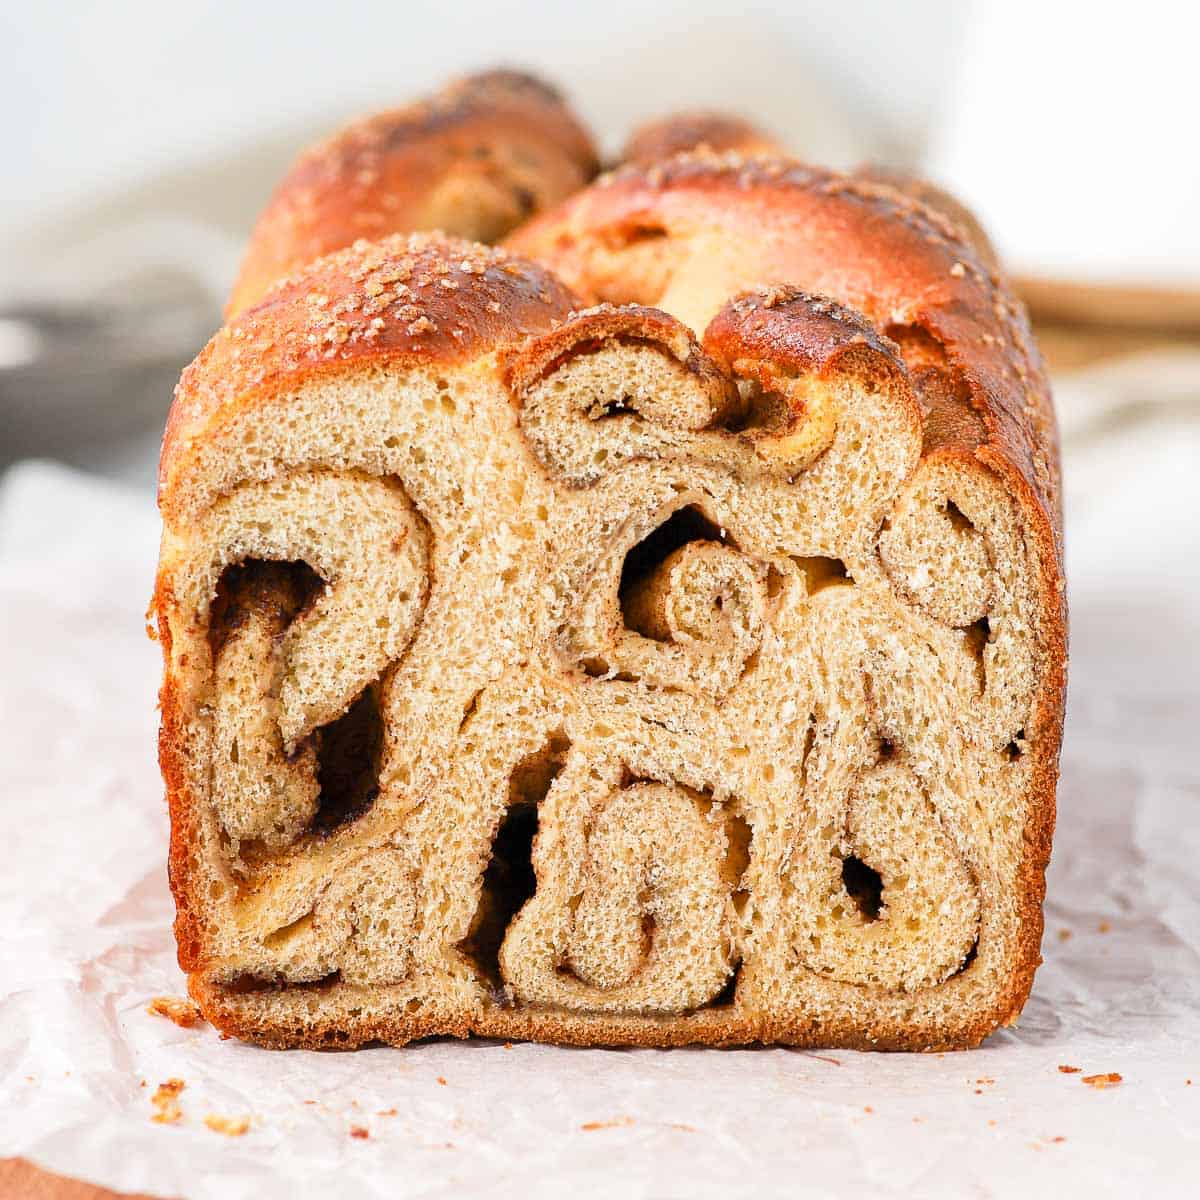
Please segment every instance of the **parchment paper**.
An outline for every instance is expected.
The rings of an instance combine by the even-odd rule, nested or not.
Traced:
[[[1042,968],[1021,1022],[972,1053],[937,1055],[812,1054],[781,1049],[730,1051],[595,1051],[445,1042],[345,1054],[271,1053],[221,1039],[204,1024],[185,1030],[145,1010],[152,996],[184,993],[174,956],[164,864],[166,817],[154,755],[157,649],[145,638],[144,622],[158,526],[150,499],[37,463],[15,467],[0,489],[0,1097],[0,1150],[112,1187],[185,1197],[627,1196],[632,1197],[1194,1195],[1200,1162],[1200,610],[1200,370],[1195,359],[1152,361],[1058,387],[1069,451],[1069,560],[1073,624],[1070,710]],[[152,1123],[151,1093],[171,1077],[185,1081],[178,1124]],[[206,1127],[205,1116],[251,1119],[241,1138]],[[1082,1079],[1119,1072],[1119,1085],[1098,1090]]]

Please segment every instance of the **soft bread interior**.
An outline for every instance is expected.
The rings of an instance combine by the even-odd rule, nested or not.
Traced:
[[[1034,544],[1005,482],[978,464],[922,453],[920,416],[903,366],[856,343],[835,364],[782,374],[750,357],[722,363],[723,385],[685,366],[697,346],[588,335],[527,377],[493,354],[457,368],[371,366],[312,381],[243,410],[207,439],[165,534],[161,583],[195,819],[189,868],[203,939],[195,990],[214,1011],[266,1041],[333,1043],[472,1030],[506,1036],[546,1030],[571,1040],[782,1038],[793,1042],[943,1044],[1004,1010],[1018,945],[1025,829],[1038,737],[1034,701],[1046,668]]]

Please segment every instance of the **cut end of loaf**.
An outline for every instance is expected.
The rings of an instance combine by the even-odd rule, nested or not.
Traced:
[[[366,246],[323,260],[224,331],[185,376],[163,459],[164,540],[155,605],[166,665],[161,752],[172,815],[171,863],[181,957],[195,999],[218,1028],[268,1045],[327,1047],[465,1034],[589,1044],[748,1043],[926,1049],[971,1046],[1020,1011],[1036,967],[1061,715],[1062,609],[1054,519],[988,419],[967,441],[929,434],[959,394],[976,403],[937,310],[866,312],[819,290],[823,275],[728,289],[718,304],[665,307],[649,292],[587,308],[550,275],[525,262],[442,239]],[[331,348],[310,341],[312,295],[340,304],[348,335]],[[466,335],[432,338],[422,321],[443,329],[450,311]],[[605,301],[581,268],[584,297]]]

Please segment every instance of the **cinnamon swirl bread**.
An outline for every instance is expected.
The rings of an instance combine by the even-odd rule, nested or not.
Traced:
[[[165,526],[154,610],[165,659],[161,760],[169,794],[179,957],[205,1015],[223,1031],[271,1046],[347,1046],[444,1034],[641,1045],[775,1041],[806,1046],[969,1047],[1020,1012],[1038,962],[1044,870],[1049,854],[1065,665],[1055,432],[1044,376],[1020,307],[953,224],[892,188],[772,161],[702,156],[622,169],[514,235],[517,254],[433,235],[361,243],[315,262],[226,326],[182,376],[163,449],[160,500]]]

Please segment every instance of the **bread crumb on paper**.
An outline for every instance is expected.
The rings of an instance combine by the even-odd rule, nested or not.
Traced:
[[[186,1086],[185,1082],[177,1078],[172,1078],[160,1084],[151,1098],[151,1104],[154,1110],[150,1119],[155,1123],[172,1124],[179,1122],[182,1117],[182,1110],[177,1098]]]
[[[1110,933],[1112,926],[1110,922],[1106,920],[1101,920],[1097,927],[1097,931],[1102,934]]]
[[[1081,1068],[1077,1066],[1073,1066],[1064,1064],[1060,1064],[1057,1069],[1060,1073],[1067,1074],[1075,1074],[1080,1072]]]
[[[211,1130],[229,1137],[239,1137],[245,1134],[250,1128],[250,1118],[245,1116],[235,1117],[228,1117],[215,1114],[207,1114],[204,1119],[204,1124]]]
[[[1059,1135],[1057,1136],[1049,1136],[1040,1138],[1038,1141],[1029,1143],[1030,1148],[1041,1151],[1050,1145],[1063,1144],[1067,1139],[1063,1136]]]
[[[443,1076],[439,1076],[436,1081],[439,1085],[443,1086],[447,1086],[447,1081]]]
[[[629,1116],[624,1116],[605,1121],[598,1121],[588,1122],[581,1125],[580,1129],[584,1131],[592,1131],[632,1126],[634,1122],[633,1118]]]
[[[1095,1075],[1083,1076],[1081,1082],[1093,1088],[1102,1089],[1118,1086],[1124,1081],[1120,1073],[1113,1072],[1094,1074]]]
[[[397,1115],[398,1111],[395,1107],[392,1107],[387,1109],[378,1111],[376,1115],[382,1117],[393,1117]]]
[[[349,1134],[351,1138],[362,1140],[366,1140],[370,1137],[370,1133],[364,1126],[350,1126]]]
[[[157,996],[152,999],[146,1008],[147,1013],[167,1018],[180,1027],[187,1028],[191,1027],[201,1020],[201,1011],[195,1003],[188,999],[172,996]]]

